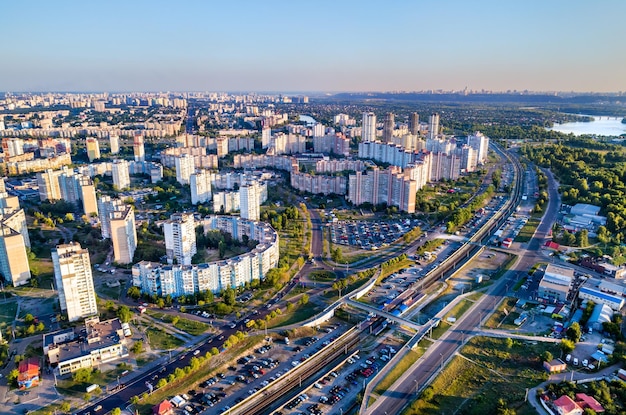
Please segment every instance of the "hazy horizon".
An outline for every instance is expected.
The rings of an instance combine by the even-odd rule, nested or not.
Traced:
[[[434,90],[457,91],[463,90],[503,92],[510,90],[537,92],[616,93],[626,90],[626,54],[620,53],[619,44],[626,36],[622,18],[626,13],[626,2],[541,1],[509,2],[487,1],[452,1],[436,3],[409,1],[382,2],[366,1],[320,1],[313,4],[282,1],[240,1],[235,3],[188,1],[175,4],[159,0],[124,2],[117,0],[106,2],[27,2],[1,3],[0,10],[5,17],[0,33],[5,42],[1,45],[0,91],[48,92],[227,91],[312,93],[422,91]]]

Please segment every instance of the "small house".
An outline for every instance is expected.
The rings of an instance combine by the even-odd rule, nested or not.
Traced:
[[[554,359],[549,362],[543,362],[543,366],[545,370],[549,373],[559,373],[566,370],[568,368],[567,367],[566,363],[559,359]]]

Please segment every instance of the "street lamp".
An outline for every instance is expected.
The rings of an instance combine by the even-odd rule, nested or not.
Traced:
[[[440,370],[442,370],[443,366],[443,355],[441,352],[440,354],[441,359],[440,364]]]
[[[419,384],[417,380],[415,379],[413,380],[415,384],[415,394],[417,394],[419,388]]]

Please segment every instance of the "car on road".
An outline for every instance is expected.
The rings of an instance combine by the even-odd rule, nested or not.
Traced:
[[[96,412],[102,409],[102,405],[98,405],[94,408],[94,412],[95,410]]]
[[[576,366],[578,366],[579,362],[578,358],[574,357],[573,360],[573,364]]]

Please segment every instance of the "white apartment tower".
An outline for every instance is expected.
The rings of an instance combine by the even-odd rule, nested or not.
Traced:
[[[112,155],[118,154],[120,149],[119,144],[119,136],[115,134],[111,134],[109,138],[110,142],[110,150]]]
[[[256,182],[253,183],[241,186],[239,190],[240,198],[240,217],[246,219],[253,221],[260,221],[261,188]]]
[[[181,265],[191,265],[192,258],[197,252],[196,244],[195,223],[193,214],[189,213],[176,213],[171,216],[170,220],[163,223],[167,257],[169,263],[173,263],[174,259]]]
[[[145,161],[145,157],[144,138],[142,135],[138,134],[137,133],[134,137],[133,142],[133,146],[134,158],[136,162],[141,162]]]
[[[40,200],[43,201],[48,200],[52,201],[61,199],[61,192],[59,184],[59,176],[62,172],[59,170],[55,170],[49,169],[44,172],[37,173],[37,184],[38,184]]]
[[[199,203],[205,203],[211,200],[211,185],[213,174],[206,169],[202,169],[190,175],[191,202],[194,206]]]
[[[59,245],[52,252],[52,256],[56,285],[58,292],[61,310],[67,313],[70,322],[94,315],[98,313],[89,254],[87,249],[83,249],[78,243],[73,242],[69,244]]]
[[[132,207],[128,205],[124,205],[121,209],[109,213],[109,218],[111,233],[111,239],[113,244],[114,254],[114,259],[117,263],[126,264],[133,262],[133,258],[137,245],[137,235],[135,225],[135,215]]]
[[[98,203],[98,209],[101,226],[101,230],[102,238],[111,238],[111,234],[110,215],[114,211],[122,209],[123,203],[118,199],[113,199],[109,196],[104,195],[99,198]]]
[[[183,154],[180,156],[176,157],[175,162],[176,174],[176,178],[179,183],[183,185],[190,183],[190,176],[195,172],[194,156],[187,154]]]
[[[426,138],[433,140],[438,136],[439,132],[439,126],[440,118],[438,113],[433,113],[429,118],[428,137]]]
[[[113,184],[119,189],[125,189],[130,187],[129,166],[127,160],[115,160],[112,164],[112,172]]]
[[[376,114],[369,112],[371,113],[363,113],[362,126],[362,142],[375,141],[376,139]]]
[[[467,139],[467,144],[476,151],[477,155],[476,158],[478,164],[483,164],[487,161],[489,142],[489,138],[479,132],[477,132],[472,135],[469,135]]]

